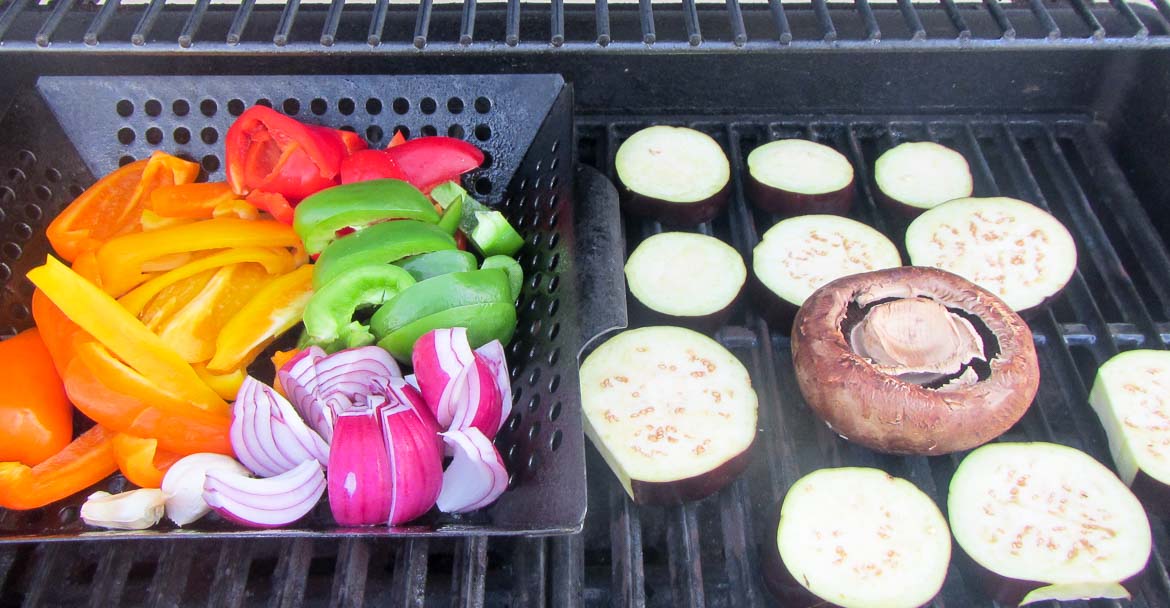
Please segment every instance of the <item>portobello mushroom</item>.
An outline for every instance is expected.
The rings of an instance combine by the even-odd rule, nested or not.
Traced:
[[[730,164],[722,149],[714,139],[704,133],[684,127],[653,126],[638,131],[620,145],[615,158],[615,167],[622,191],[624,208],[632,214],[650,217],[672,226],[693,226],[712,220],[726,207],[730,190]]]
[[[901,258],[895,245],[877,230],[857,221],[833,215],[806,215],[781,221],[768,230],[753,251],[752,266],[755,288],[762,313],[777,332],[788,333],[797,310],[814,291],[834,279],[862,272],[901,266]]]
[[[910,224],[906,232],[906,248],[912,265],[931,266],[958,274],[997,295],[1016,311],[1023,312],[1041,305],[1057,294],[1070,280],[1076,268],[1077,254],[1073,239],[1063,224],[1039,207],[1017,199],[998,197],[994,198],[966,198],[951,201],[924,213]]]
[[[1023,416],[1038,390],[1039,368],[1031,333],[1025,322],[996,296],[959,276],[932,268],[904,267],[847,276],[825,285],[807,299],[797,315],[792,332],[792,352],[799,388],[813,412],[840,436],[884,453],[937,455],[976,447],[1004,433]]]
[[[973,182],[969,166],[962,154],[939,144],[928,142],[907,142],[894,147],[882,154],[875,162],[874,178],[879,191],[879,201],[887,208],[906,217],[913,217],[927,210],[954,199],[972,196]]]
[[[764,547],[763,572],[766,586],[784,605],[793,607],[836,606],[847,608],[916,608],[928,603],[940,591],[950,563],[951,543],[948,525],[933,500],[910,482],[871,468],[820,469],[801,478],[790,488],[783,501],[775,538]]]
[[[752,150],[747,159],[749,173],[747,183],[749,197],[753,204],[770,213],[791,216],[810,214],[830,214],[845,215],[851,206],[853,199],[854,169],[848,159],[831,147],[798,138],[770,142]]]
[[[710,495],[732,481],[746,466],[756,431],[758,402],[746,369],[735,356],[706,335],[680,327],[656,326],[626,331],[608,340],[587,357],[579,369],[586,434],[635,503],[661,505],[678,504]]]
[[[1164,516],[1170,515],[1170,351],[1134,350],[1115,355],[1100,367],[1089,397],[1089,403],[1097,414],[1106,433],[1113,461],[1119,476],[1150,510]]]
[[[727,318],[745,283],[747,272],[742,258],[734,248],[716,238],[700,234],[680,232],[667,232],[654,235],[641,242],[629,257],[625,266],[625,274],[629,290],[651,321],[682,324],[703,330],[717,328]]]
[[[1151,553],[1151,534],[1148,519],[1137,499],[1113,473],[1087,454],[1066,446],[1038,443],[996,443],[974,450],[960,464],[950,482],[948,508],[951,529],[960,548],[975,562],[990,596],[1006,605],[1053,599],[1129,598],[1128,586],[1134,586]]]

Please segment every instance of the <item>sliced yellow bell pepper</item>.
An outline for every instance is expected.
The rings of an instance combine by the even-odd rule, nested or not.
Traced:
[[[271,282],[261,290],[241,309],[224,326],[217,339],[215,355],[207,364],[208,369],[215,372],[222,372],[247,366],[268,344],[300,322],[306,306],[312,295],[312,265],[305,265]]]
[[[240,368],[223,373],[210,372],[204,363],[192,365],[196,372],[204,381],[210,387],[218,394],[227,401],[234,401],[246,376],[244,368]]]
[[[261,265],[253,263],[242,263],[221,267],[196,296],[183,304],[181,308],[155,331],[159,337],[189,363],[208,361],[215,354],[217,337],[224,324],[273,278]]]
[[[269,274],[283,274],[293,270],[295,263],[294,258],[287,250],[278,248],[241,247],[214,252],[209,255],[194,260],[180,267],[151,279],[120,298],[119,303],[133,314],[140,315],[150,301],[168,286],[209,269],[217,269],[227,265],[248,262],[255,262],[262,265]]]
[[[142,210],[140,224],[143,231],[151,231],[194,222],[196,219],[177,217],[170,217],[162,216],[149,209]]]
[[[213,268],[181,280],[164,288],[149,302],[138,316],[149,329],[157,333],[158,329],[165,323],[187,302],[201,292],[218,270]]]
[[[227,413],[228,405],[202,381],[188,363],[114,299],[51,256],[45,264],[28,272],[29,279],[74,322],[134,369],[171,394],[181,397],[206,410],[218,413]]]

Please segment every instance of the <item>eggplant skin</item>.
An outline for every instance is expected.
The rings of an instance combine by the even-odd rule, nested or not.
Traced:
[[[627,289],[630,316],[636,320],[638,326],[661,325],[672,325],[684,327],[706,334],[710,335],[726,324],[736,310],[745,290],[742,285],[740,290],[727,305],[720,309],[704,315],[686,316],[671,315],[652,308],[645,304]]]
[[[1039,385],[1039,367],[1031,332],[1025,322],[995,295],[952,273],[925,267],[901,267],[848,276],[829,283],[810,296],[797,314],[792,331],[792,353],[799,389],[816,415],[842,437],[878,451],[892,454],[937,455],[975,448],[1003,434],[1021,418],[1031,404]],[[946,391],[928,389],[879,372],[869,361],[854,352],[840,329],[848,308],[858,295],[869,291],[928,296],[951,308],[959,308],[977,316],[997,340],[1000,352],[990,361],[991,375],[973,385]]]
[[[889,196],[879,188],[874,189],[874,193],[878,203],[878,206],[896,216],[911,220],[917,217],[929,209],[906,204]]]
[[[964,571],[973,572],[980,586],[988,598],[997,602],[1003,606],[1018,606],[1027,594],[1038,588],[1047,586],[1051,583],[1011,578],[996,573],[981,565],[964,552],[958,543],[954,543],[953,547],[956,551],[955,558],[965,566]],[[1119,583],[1135,597],[1141,585],[1145,574],[1145,567],[1136,574]]]
[[[620,186],[622,207],[626,212],[636,216],[651,218],[671,227],[692,227],[711,221],[720,215],[727,206],[730,197],[731,181],[729,180],[720,190],[707,198],[692,202],[672,202],[645,195],[632,190],[623,184]]]
[[[1131,490],[1147,510],[1165,519],[1170,517],[1170,487],[1155,479],[1139,468],[1133,481],[1130,485]]]
[[[756,309],[765,320],[773,332],[784,335],[790,335],[799,306],[781,297],[766,286],[757,276],[754,271],[749,276],[749,289]]]
[[[815,194],[807,194],[790,191],[764,184],[749,173],[746,182],[748,196],[753,205],[766,212],[786,217],[814,214],[829,214],[846,216],[852,206],[854,198],[854,179],[843,188],[832,192]]]
[[[747,467],[755,440],[751,444],[744,450],[715,468],[692,477],[664,482],[648,482],[631,478],[632,499],[637,505],[672,506],[704,498],[713,494],[734,481]]]

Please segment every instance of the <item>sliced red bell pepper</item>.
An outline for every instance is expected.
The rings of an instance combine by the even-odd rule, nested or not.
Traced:
[[[480,166],[484,159],[484,154],[475,146],[462,140],[441,136],[431,136],[410,140],[390,148],[386,151],[406,176],[406,180],[425,193],[435,186],[446,181],[457,180],[460,175]]]
[[[406,175],[386,150],[367,150],[354,152],[342,162],[340,172],[340,182],[344,184],[387,178],[406,180]]]
[[[248,194],[246,198],[246,202],[263,211],[267,212],[276,220],[287,225],[292,225],[294,218],[294,210],[292,205],[284,195],[276,193],[256,190]]]
[[[341,130],[334,130],[341,138],[346,150],[346,154],[352,154],[359,151],[367,149],[368,145],[362,137],[353,131]],[[324,127],[316,127],[314,128],[330,130]]]
[[[342,160],[347,154],[346,141],[334,130],[306,125],[264,106],[253,106],[247,110],[232,124],[225,139],[226,171],[229,183],[236,194],[245,195],[256,190],[284,195],[290,202],[295,202],[317,191],[335,184]]]

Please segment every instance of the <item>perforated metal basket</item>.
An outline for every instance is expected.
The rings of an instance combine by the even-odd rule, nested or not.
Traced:
[[[212,516],[181,530],[166,527],[144,532],[93,531],[78,519],[78,509],[88,492],[35,511],[0,513],[0,541],[90,538],[245,536],[519,535],[568,533],[580,530],[586,507],[585,470],[576,368],[581,339],[574,234],[572,89],[557,75],[512,75],[504,76],[383,76],[139,77],[134,79],[95,77],[41,77],[32,88],[18,93],[0,128],[0,274],[0,330],[7,336],[32,325],[29,305],[33,287],[24,273],[43,262],[50,250],[43,230],[55,215],[98,176],[159,149],[200,162],[209,180],[223,179],[222,140],[233,119],[253,103],[269,105],[306,122],[355,130],[376,147],[383,147],[397,129],[413,135],[443,134],[470,140],[486,152],[485,166],[470,175],[467,184],[482,201],[499,206],[526,239],[518,258],[526,273],[516,334],[507,350],[513,378],[514,409],[496,441],[512,476],[509,490],[492,507],[464,517],[431,513],[406,528],[336,529],[324,502],[301,523],[276,531],[248,531]],[[122,491],[127,482],[117,475],[92,490]]]

